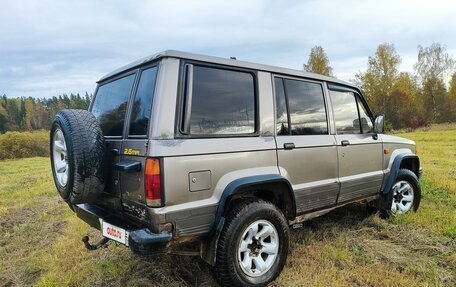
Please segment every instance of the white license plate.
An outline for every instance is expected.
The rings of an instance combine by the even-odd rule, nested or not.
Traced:
[[[126,230],[108,223],[101,220],[100,219],[101,225],[102,235],[108,238],[128,246],[128,233]]]

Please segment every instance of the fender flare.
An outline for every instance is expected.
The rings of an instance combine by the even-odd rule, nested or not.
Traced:
[[[250,176],[237,179],[229,183],[225,188],[220,199],[216,214],[215,221],[215,226],[218,228],[223,217],[226,205],[228,202],[228,198],[233,195],[238,191],[243,188],[262,184],[279,183],[286,184],[290,193],[290,196],[294,210],[296,210],[296,204],[294,195],[293,190],[289,181],[280,175],[276,174],[267,174],[263,175]]]
[[[401,153],[397,155],[394,159],[392,164],[391,165],[390,171],[384,187],[382,193],[382,194],[386,194],[389,192],[393,185],[399,171],[401,164],[403,160],[411,158],[417,160],[418,162],[418,169],[420,163],[419,158],[417,155],[410,152],[404,152],[406,153]]]
[[[216,258],[217,246],[219,238],[225,222],[224,212],[227,204],[229,203],[229,198],[234,195],[238,191],[246,187],[265,184],[276,183],[285,184],[288,189],[292,203],[292,208],[295,213],[296,211],[296,203],[292,187],[289,181],[285,178],[278,174],[265,174],[263,175],[250,176],[236,179],[229,183],[225,188],[220,198],[215,217],[214,227],[207,238],[210,239],[204,243],[201,254],[202,259],[211,265],[215,265]]]

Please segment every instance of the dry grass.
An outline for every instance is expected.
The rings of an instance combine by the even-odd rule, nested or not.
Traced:
[[[280,277],[271,285],[278,286],[456,286],[456,143],[456,129],[439,128],[404,135],[417,141],[423,165],[426,173],[423,182],[423,200],[419,213],[383,220],[367,213],[363,205],[355,204],[344,207],[306,223],[302,229],[292,230],[291,251],[285,268]],[[98,233],[76,217],[58,197],[53,186],[48,158],[33,158],[28,159],[0,162],[0,286],[107,286],[215,286],[210,268],[198,258],[164,255],[143,257],[132,254],[127,248],[111,243],[107,248],[91,252],[85,250],[80,238],[88,233],[96,237]]]

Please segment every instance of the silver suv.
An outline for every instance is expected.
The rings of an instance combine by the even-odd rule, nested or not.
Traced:
[[[51,161],[54,179],[58,192],[80,218],[101,231],[105,239],[94,245],[84,238],[86,248],[96,249],[111,239],[126,245],[138,254],[148,254],[161,250],[175,253],[199,255],[215,268],[218,281],[223,286],[250,286],[265,285],[276,278],[284,266],[289,248],[289,227],[349,203],[361,201],[367,202],[369,209],[378,211],[384,215],[414,211],[418,208],[421,196],[418,179],[421,171],[414,141],[383,134],[383,116],[374,117],[358,88],[334,78],[305,72],[239,61],[172,51],[165,51],[132,63],[113,72],[100,79],[89,111],[77,110],[64,110],[58,113],[51,127]]]

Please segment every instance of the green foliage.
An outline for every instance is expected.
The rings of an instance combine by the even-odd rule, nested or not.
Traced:
[[[444,108],[443,113],[444,117],[443,121],[452,122],[456,122],[456,73],[454,73],[451,78],[449,85],[449,90],[445,98]]]
[[[0,134],[9,131],[28,131],[44,129],[49,129],[52,120],[57,112],[62,109],[87,109],[90,103],[91,97],[87,92],[84,97],[78,94],[62,95],[58,97],[54,97],[45,99],[37,99],[29,97],[13,98],[7,98],[5,94],[0,100]]]
[[[390,106],[388,120],[391,122],[395,129],[406,128],[416,128],[425,125],[425,114],[426,112],[423,105],[423,100],[420,94],[420,90],[414,77],[408,73],[400,73],[395,79],[390,93],[388,105]]]
[[[304,70],[308,72],[311,72],[320,74],[328,76],[332,76],[332,68],[329,64],[329,60],[325,52],[321,46],[316,46],[311,49],[307,63],[308,64],[304,64]]]
[[[393,118],[392,114],[396,107],[393,104],[391,100],[391,95],[394,89],[395,82],[398,77],[399,73],[398,69],[401,62],[401,58],[396,51],[393,44],[384,43],[379,45],[374,55],[369,57],[367,71],[363,73],[358,73],[356,76],[357,83],[363,91],[366,98],[369,103],[372,110],[377,114],[384,114],[386,118],[391,120]],[[392,122],[393,126],[395,126],[397,122]]]
[[[0,160],[9,159],[24,158],[40,156],[49,156],[49,133],[46,131],[39,131],[37,132],[7,132],[4,134],[0,135]]]
[[[447,92],[445,84],[446,76],[455,66],[455,62],[440,44],[435,43],[425,48],[418,46],[418,59],[415,65],[416,77],[408,73],[399,73],[400,57],[395,50],[392,44],[384,43],[379,45],[374,56],[369,57],[368,66],[366,72],[358,73],[354,81],[361,89],[375,114],[384,114],[393,129],[416,128],[434,123],[440,123],[456,121],[456,76],[453,77],[450,83],[450,91]]]
[[[444,101],[447,93],[443,79],[432,76],[433,77],[426,78],[422,84],[422,95],[424,103],[425,113],[426,118],[430,123],[443,122],[445,117],[442,113],[445,107],[443,106],[445,105]]]
[[[385,122],[385,124],[384,128],[386,132],[391,132],[393,129],[393,125],[391,121],[387,119]]]

